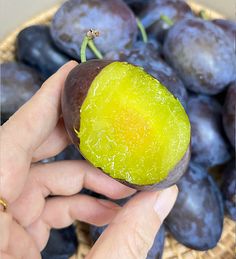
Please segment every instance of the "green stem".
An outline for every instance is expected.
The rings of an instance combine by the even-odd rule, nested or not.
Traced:
[[[103,59],[103,55],[101,53],[97,48],[94,43],[93,40],[89,40],[88,45],[98,59]]]
[[[88,43],[89,40],[87,36],[85,36],[82,42],[80,53],[80,55],[81,63],[87,62],[86,61],[86,50]]]
[[[86,56],[86,51],[88,45],[97,58],[102,59],[103,57],[101,53],[96,47],[93,41],[94,38],[99,36],[99,35],[98,31],[92,29],[88,31],[82,42],[81,47],[80,54],[81,62],[83,63],[87,61]]]
[[[167,25],[172,26],[174,25],[174,23],[169,17],[165,15],[161,15],[160,18],[160,19],[164,21]]]
[[[144,44],[145,43],[149,42],[148,41],[148,37],[145,29],[143,25],[139,19],[137,17],[136,19],[137,25],[141,33]]]
[[[199,12],[199,16],[203,19],[205,20],[209,20],[209,18],[205,10],[202,10]]]

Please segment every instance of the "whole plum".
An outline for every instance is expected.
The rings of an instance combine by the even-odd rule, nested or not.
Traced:
[[[235,42],[236,32],[236,23],[235,21],[220,19],[216,19],[212,21],[212,22],[223,29],[226,34],[230,37],[231,41],[231,42]]]
[[[89,29],[94,28],[100,32],[101,37],[95,39],[95,43],[101,52],[106,53],[112,50],[120,50],[132,46],[137,36],[137,24],[134,15],[129,7],[121,0],[106,1],[98,0],[93,0],[89,1],[83,0],[69,0],[62,5],[56,13],[52,21],[51,28],[51,32],[53,39],[58,47],[68,54],[77,59],[80,59],[80,47],[83,39]],[[93,57],[92,53],[88,49],[87,56],[89,58]]]
[[[128,49],[117,52],[113,51],[109,53],[104,57],[111,60],[115,60],[126,61],[135,65],[142,67],[150,74],[157,79],[164,85],[165,85],[170,92],[178,99],[186,109],[186,106],[188,95],[184,85],[170,66],[158,55],[158,51],[159,45],[152,41],[146,43],[137,41],[132,49]]]
[[[14,113],[27,101],[31,98],[40,87],[42,82],[38,73],[33,69],[23,64],[15,62],[9,62],[0,64],[1,78],[0,82],[1,94],[0,102],[1,106],[1,114],[5,121]]]
[[[163,41],[167,31],[172,25],[169,24],[161,19],[161,16],[166,16],[174,23],[181,20],[186,17],[192,17],[193,15],[192,11],[190,7],[185,1],[175,0],[155,0],[153,1],[149,1],[143,8],[139,15],[142,22],[144,26],[147,30],[150,33],[154,34],[158,39],[158,40]]]
[[[162,225],[159,230],[155,238],[154,242],[147,255],[146,259],[161,259],[164,247],[165,237],[165,232],[164,225]],[[108,226],[99,227],[92,225],[90,227],[90,237],[93,243],[95,243],[100,236],[106,228]]]
[[[236,82],[235,82],[228,88],[225,100],[224,108],[223,113],[223,123],[226,134],[232,145],[233,146],[235,147],[235,133],[236,113]]]
[[[223,204],[221,194],[216,184],[212,178],[204,168],[191,162],[189,168],[185,174],[180,180],[177,185],[179,190],[179,194],[176,202],[172,210],[165,221],[169,230],[176,240],[188,247],[198,250],[207,250],[216,246],[219,239],[220,239],[222,231],[224,215]]]
[[[67,259],[75,253],[77,249],[78,245],[78,240],[76,234],[75,227],[72,225],[68,227],[63,229],[53,229],[51,230],[49,239],[47,244],[43,251],[41,253],[42,259]]]
[[[44,78],[47,78],[53,74],[63,65],[71,59],[64,54],[59,51],[53,43],[52,38],[51,40],[50,30],[48,26],[40,25],[34,25],[24,29],[18,34],[16,42],[16,46],[17,52],[16,52],[18,60],[31,66],[38,70]]]
[[[221,105],[217,101],[211,97],[200,95],[192,95],[189,97],[187,109],[191,125],[191,155],[193,161],[202,165],[206,167],[211,167],[220,164],[224,163],[230,159],[229,146],[227,140],[225,139],[221,121],[222,109]]]
[[[236,221],[236,176],[235,161],[231,161],[226,167],[223,173],[223,182],[221,188],[224,200],[225,208],[227,212],[228,215],[235,221]]]
[[[185,18],[174,25],[169,31],[164,43],[163,50],[165,57],[177,72],[187,88],[195,92],[212,95],[221,92],[230,83],[236,79],[236,62],[234,46],[225,32],[221,28],[209,21],[198,18]]]

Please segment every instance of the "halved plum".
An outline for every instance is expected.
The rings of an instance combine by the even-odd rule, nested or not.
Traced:
[[[164,188],[173,184],[180,178],[185,171],[189,160],[190,126],[189,120],[180,102],[162,85],[153,77],[147,73],[141,68],[125,62],[118,62],[103,60],[91,60],[76,67],[71,71],[66,81],[64,91],[62,95],[62,110],[67,130],[73,142],[88,161],[108,175],[136,189]]]

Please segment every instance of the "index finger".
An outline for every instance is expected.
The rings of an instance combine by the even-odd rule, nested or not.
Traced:
[[[33,152],[50,134],[55,127],[59,118],[60,112],[60,99],[61,91],[67,76],[71,69],[77,65],[73,60],[65,65],[56,73],[52,77],[48,79],[33,97],[24,105],[1,127],[0,138],[0,166],[0,197],[2,197],[9,202],[14,201],[19,195],[24,185],[29,169]]]

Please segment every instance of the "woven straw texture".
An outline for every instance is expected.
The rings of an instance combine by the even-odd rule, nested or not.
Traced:
[[[224,228],[223,233],[221,239],[218,244],[214,249],[203,252],[196,251],[188,248],[184,246],[179,243],[168,234],[167,235],[165,241],[165,247],[163,255],[163,259],[228,259],[232,259],[236,258],[236,223],[229,219],[230,218],[225,217],[224,224]],[[55,6],[50,9],[28,21],[19,27],[12,33],[7,37],[0,43],[0,62],[2,62],[14,60],[15,47],[15,43],[16,37],[20,30],[28,26],[38,24],[49,24],[54,14],[59,6]],[[77,221],[77,233],[79,241],[79,246],[76,254],[70,259],[84,259],[89,251],[91,247],[91,241],[89,237],[89,230],[88,225]],[[195,12],[198,12],[203,9],[206,10],[207,14],[210,18],[222,18],[223,16],[213,11],[208,9],[204,6],[191,2],[189,2],[190,5]],[[109,259],[108,257],[103,259]]]

